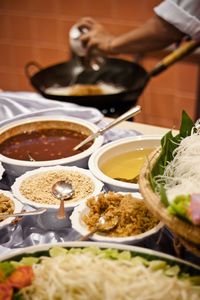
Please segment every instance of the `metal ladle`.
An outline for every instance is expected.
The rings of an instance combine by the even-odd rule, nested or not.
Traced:
[[[36,161],[28,151],[27,154],[27,155],[29,159],[29,161],[33,161],[32,162]]]
[[[93,141],[94,139],[103,134],[110,129],[123,121],[124,121],[136,115],[141,112],[141,106],[137,105],[138,106],[133,107],[123,114],[117,118],[104,127],[100,129],[96,132],[90,135],[85,139],[73,148],[73,150],[77,150],[82,147],[89,142]]]
[[[119,220],[118,216],[113,217],[110,221],[106,221],[106,218],[103,216],[101,216],[98,221],[94,229],[87,234],[83,236],[79,239],[79,241],[83,241],[87,240],[90,236],[99,231],[100,232],[104,232],[109,231],[116,227],[119,221]]]
[[[60,200],[60,204],[59,209],[57,214],[57,218],[60,219],[64,219],[66,216],[65,212],[64,201],[69,199],[73,196],[74,192],[73,188],[72,187],[71,183],[67,182],[63,180],[56,182],[52,187],[52,192],[53,196]]]

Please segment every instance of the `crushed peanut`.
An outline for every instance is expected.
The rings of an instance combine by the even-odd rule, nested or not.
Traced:
[[[92,194],[94,190],[94,184],[91,178],[87,176],[76,171],[70,171],[56,170],[52,171],[42,172],[31,176],[23,180],[20,186],[20,190],[21,194],[29,200],[42,204],[46,204],[55,205],[60,204],[60,200],[56,199],[52,194],[52,186],[58,181],[63,180],[71,183],[73,190],[74,188],[74,193],[71,199],[68,200],[68,202],[74,202],[81,199],[86,197]]]

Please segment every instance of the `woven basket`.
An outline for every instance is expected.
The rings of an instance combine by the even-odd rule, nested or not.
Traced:
[[[188,250],[192,253],[195,254],[195,255],[200,257],[200,245],[194,244],[189,241],[182,238],[179,238],[180,243]]]
[[[156,217],[162,221],[170,230],[183,239],[185,245],[187,248],[187,244],[191,246],[191,243],[193,248],[200,248],[200,226],[196,226],[183,221],[175,216],[169,214],[166,208],[162,203],[159,196],[152,189],[149,179],[150,172],[154,165],[157,160],[161,150],[157,148],[157,150],[150,154],[146,162],[143,166],[140,173],[139,182],[140,191],[143,197],[145,202],[148,207]]]

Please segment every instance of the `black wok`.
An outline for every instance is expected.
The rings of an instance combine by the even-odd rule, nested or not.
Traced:
[[[176,50],[166,57],[159,63],[149,73],[141,66],[139,64],[120,59],[112,58],[106,58],[104,63],[98,71],[89,68],[85,69],[77,76],[77,71],[79,66],[79,61],[75,58],[67,62],[63,62],[43,69],[37,62],[29,62],[25,67],[25,72],[33,87],[46,98],[62,101],[75,103],[81,105],[95,107],[102,111],[106,116],[117,116],[123,113],[131,107],[135,105],[139,96],[142,92],[147,84],[150,78],[159,74],[169,66],[190,53],[200,45],[200,42],[191,41]],[[118,86],[119,86],[125,89],[121,92],[116,94],[96,95],[79,96],[57,95],[53,95],[45,91],[48,87],[57,86],[65,87],[70,85],[73,83],[84,84],[93,84],[98,82],[102,82]],[[31,68],[33,72],[34,67],[37,71],[31,76]]]
[[[147,74],[143,67],[135,63],[124,60],[113,58],[106,58],[104,63],[98,71],[94,71],[93,69],[86,69],[77,76],[76,75],[76,70],[79,66],[76,58],[75,58],[67,62],[63,62],[43,69],[38,63],[32,62],[28,63],[25,68],[27,77],[28,77],[33,87],[46,98],[62,101],[75,103],[81,105],[95,107],[102,111],[106,115],[118,115],[124,112],[132,106],[136,104],[137,98],[140,93],[141,81]],[[98,82],[102,82],[122,87],[124,89],[122,92],[114,94],[78,96],[58,95],[53,95],[49,93],[45,92],[46,88],[54,86],[60,86],[65,87],[71,85],[72,81],[73,83],[88,84],[93,84]],[[37,71],[33,76],[29,75],[31,70],[32,72],[34,67]]]

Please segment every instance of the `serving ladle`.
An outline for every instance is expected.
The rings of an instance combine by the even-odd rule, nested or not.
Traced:
[[[36,161],[28,151],[27,154],[27,155],[29,159],[29,161],[33,161],[32,162]]]
[[[83,236],[79,239],[79,241],[83,241],[88,240],[88,238],[92,235],[97,232],[106,232],[111,230],[115,228],[117,225],[119,221],[119,220],[118,216],[114,216],[111,220],[107,221],[106,222],[106,218],[103,216],[101,216],[98,221],[94,229],[92,230],[87,234]]]
[[[57,181],[52,187],[52,192],[53,196],[60,200],[60,205],[58,210],[57,217],[59,219],[64,219],[66,216],[65,212],[64,201],[68,200],[73,196],[74,192],[73,188],[71,184],[72,183],[66,182],[68,181],[60,180],[62,181]]]
[[[82,147],[89,142],[93,141],[94,139],[103,134],[110,129],[123,121],[124,121],[136,115],[141,112],[141,106],[137,105],[138,106],[133,107],[117,118],[104,127],[100,129],[96,132],[90,135],[73,148],[73,150],[77,150]]]

